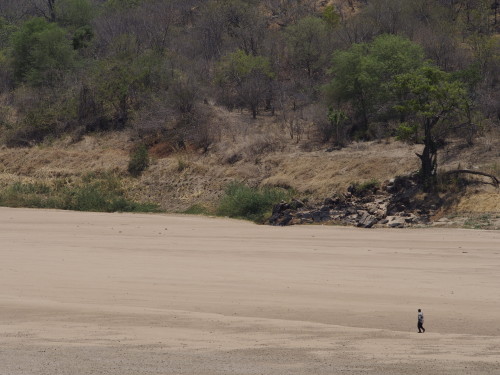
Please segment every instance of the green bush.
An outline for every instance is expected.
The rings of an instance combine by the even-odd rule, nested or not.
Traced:
[[[411,124],[404,122],[406,123],[401,123],[398,127],[396,131],[396,138],[401,141],[408,142],[413,142],[415,143],[422,140],[420,139],[419,138],[419,129],[418,124]]]
[[[132,152],[130,160],[128,166],[128,170],[130,174],[137,177],[145,170],[146,170],[149,165],[149,156],[148,151],[145,145],[141,144]]]
[[[100,175],[88,174],[81,182],[72,184],[66,181],[60,180],[51,185],[39,183],[15,183],[0,191],[0,206],[16,207],[47,208],[81,211],[114,212],[159,212],[160,208],[156,204],[134,202],[127,199],[121,185],[121,180],[113,174],[104,174]]]
[[[250,220],[257,222],[263,222],[265,218],[271,214],[273,206],[283,200],[290,199],[290,192],[279,188],[264,187],[260,189],[252,188],[240,183],[231,183],[226,190],[225,194],[222,198],[216,211],[217,215]]]
[[[55,5],[56,16],[59,23],[72,28],[79,28],[90,24],[96,12],[95,11],[91,1],[89,0],[58,0]]]
[[[89,89],[93,94],[95,102],[101,107],[103,117],[107,119],[110,128],[123,129],[134,114],[137,108],[146,107],[152,103],[156,95],[163,94],[168,88],[170,79],[168,67],[168,60],[158,54],[148,51],[139,55],[135,51],[137,44],[135,36],[124,34],[114,40],[113,45],[117,50],[114,56],[100,60],[92,67],[89,77]]]
[[[0,192],[0,206],[17,207],[44,208],[60,208],[60,202],[58,202],[56,198],[50,196],[51,188],[47,185],[40,183],[22,183],[16,182]]]
[[[63,77],[64,73],[74,66],[75,54],[71,42],[67,37],[65,30],[54,23],[50,23],[41,18],[34,18],[22,24],[21,28],[12,35],[12,58],[13,62],[14,76],[17,82],[25,82],[33,86],[46,85],[52,85]]]
[[[18,113],[18,117],[16,121],[8,126],[3,134],[3,142],[10,147],[26,147],[41,142],[46,138],[52,136],[56,137],[68,130],[75,124],[73,120],[76,116],[76,105],[74,97],[70,91],[65,91],[66,87],[61,87],[56,94],[51,90],[42,90],[29,87],[21,87],[16,90],[16,100],[22,108]]]

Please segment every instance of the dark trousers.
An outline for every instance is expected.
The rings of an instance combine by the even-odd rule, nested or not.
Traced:
[[[418,328],[419,332],[423,332],[421,331],[425,332],[425,327],[424,329],[423,324],[422,322],[418,322]]]

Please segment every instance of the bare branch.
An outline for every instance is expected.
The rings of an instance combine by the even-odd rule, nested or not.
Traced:
[[[445,175],[460,174],[470,174],[483,176],[488,177],[492,179],[492,185],[493,185],[498,188],[500,186],[500,182],[498,178],[494,175],[483,172],[470,170],[465,170],[462,169],[458,170],[453,170],[445,172],[444,173]]]

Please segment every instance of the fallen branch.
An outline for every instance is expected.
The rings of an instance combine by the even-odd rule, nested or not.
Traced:
[[[499,188],[500,183],[499,179],[495,176],[494,175],[483,172],[476,171],[470,170],[465,170],[462,169],[458,170],[453,170],[444,172],[445,175],[458,174],[469,174],[478,175],[491,178],[492,179],[492,183],[495,187]]]

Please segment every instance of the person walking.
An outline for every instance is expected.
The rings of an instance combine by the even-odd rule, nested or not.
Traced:
[[[419,310],[418,308],[418,326],[417,324],[418,329],[418,333],[425,333],[425,328],[423,327],[424,319],[424,315],[420,308]]]

